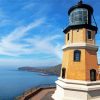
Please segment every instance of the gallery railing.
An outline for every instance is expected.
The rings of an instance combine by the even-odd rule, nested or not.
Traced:
[[[50,83],[52,84],[42,84],[38,85],[33,88],[30,89],[26,91],[20,96],[16,97],[15,100],[20,100],[21,98],[25,98],[22,100],[27,100],[27,98],[31,98],[29,97],[33,96],[39,92],[43,89],[50,88],[55,88],[56,86],[56,84],[54,83]]]

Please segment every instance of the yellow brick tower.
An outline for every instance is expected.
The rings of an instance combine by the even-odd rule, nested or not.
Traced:
[[[69,16],[69,26],[64,30],[66,42],[65,40],[65,46],[63,48],[63,54],[62,71],[62,75],[61,75],[63,78],[77,80],[81,80],[90,81],[88,80],[94,81],[98,80],[98,73],[97,75],[98,69],[97,54],[98,48],[95,43],[95,36],[97,32],[97,26],[93,26],[92,23],[93,8],[90,6],[82,3],[82,1],[80,1],[77,5],[70,8],[68,12]]]
[[[68,27],[64,30],[65,36],[65,44],[63,47],[63,59],[62,64],[61,75],[56,82],[57,87],[55,92],[52,97],[53,97],[54,100],[100,100],[100,85],[98,69],[99,69],[97,57],[98,46],[96,46],[95,37],[97,33],[98,28],[97,27],[95,20],[93,16],[93,9],[90,5],[84,4],[82,0],[80,0],[77,5],[71,7],[68,12],[69,18],[69,23]],[[92,24],[93,20],[95,24],[95,25]]]

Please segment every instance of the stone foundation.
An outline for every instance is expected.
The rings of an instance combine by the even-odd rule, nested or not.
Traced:
[[[93,81],[95,82],[87,81],[83,81],[69,80],[64,79],[60,78],[58,78],[58,80],[56,82],[56,90],[55,92],[52,96],[53,99],[56,100],[100,100],[100,81]]]

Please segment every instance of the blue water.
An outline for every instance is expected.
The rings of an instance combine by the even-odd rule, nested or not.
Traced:
[[[48,76],[43,76],[39,73],[31,72],[20,71],[14,70],[0,70],[0,100],[14,100],[15,97],[20,95],[25,91],[29,89],[37,86],[41,84],[50,84],[54,83],[57,79],[57,76],[50,75]]]

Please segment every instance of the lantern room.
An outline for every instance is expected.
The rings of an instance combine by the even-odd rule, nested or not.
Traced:
[[[71,7],[68,12],[69,18],[69,25],[74,25],[87,24],[91,24],[91,18],[93,17],[91,17],[93,13],[93,9],[90,5],[84,4],[83,3],[81,0],[79,3],[78,1],[78,4],[74,6]]]

